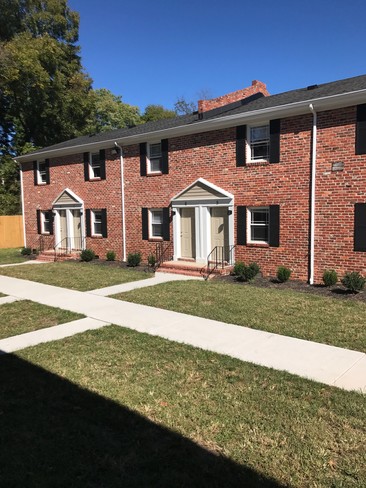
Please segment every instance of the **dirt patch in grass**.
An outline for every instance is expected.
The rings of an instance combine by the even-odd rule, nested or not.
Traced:
[[[275,333],[366,352],[366,303],[352,300],[337,300],[308,293],[301,293],[292,289],[260,287],[252,285],[235,285],[222,281],[187,281],[185,282],[173,282],[123,293],[113,296],[119,299],[180,312]]]
[[[364,440],[365,400],[363,396],[314,383],[303,379],[183,345],[112,326],[21,351],[16,357],[3,357],[0,371],[0,416],[2,440],[6,449],[2,449],[2,481],[4,486],[33,486],[41,488],[52,486],[159,487],[295,487],[366,486]]]
[[[0,268],[0,274],[4,275],[43,283],[81,291],[86,291],[148,278],[154,275],[140,269],[123,267],[116,263],[106,264],[106,262],[91,263],[81,262],[57,262],[46,264]]]
[[[0,339],[22,334],[36,330],[49,327],[79,319],[84,317],[83,315],[43,305],[27,300],[19,301],[0,305]]]

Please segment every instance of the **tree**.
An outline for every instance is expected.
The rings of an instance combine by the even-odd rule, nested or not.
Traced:
[[[182,96],[180,97],[178,97],[178,98],[174,105],[175,113],[178,115],[186,115],[191,114],[197,110],[197,104],[193,102],[189,102]]]
[[[173,118],[177,115],[175,111],[167,109],[166,109],[161,105],[156,105],[153,104],[146,106],[145,111],[141,118],[143,122],[157,121],[157,120]]]
[[[97,133],[109,130],[134,126],[142,122],[139,108],[122,102],[122,97],[114,95],[113,93],[106,89],[100,89],[92,92],[91,97],[92,97],[93,105],[92,112],[85,129],[83,133]]]

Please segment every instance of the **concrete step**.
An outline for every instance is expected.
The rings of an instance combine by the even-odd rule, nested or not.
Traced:
[[[207,266],[193,262],[187,261],[166,261],[160,265],[160,267],[155,271],[159,272],[180,274],[188,276],[201,276],[203,277],[207,275]],[[233,268],[232,266],[226,266],[223,268],[219,267],[215,269],[210,273],[209,277],[211,278],[216,275],[229,275]]]

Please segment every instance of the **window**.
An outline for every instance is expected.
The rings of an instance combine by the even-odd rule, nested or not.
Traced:
[[[89,173],[90,179],[101,178],[101,166],[100,153],[98,152],[96,153],[90,153],[90,160]]]
[[[248,211],[248,242],[253,243],[269,243],[269,207],[261,207],[259,208],[249,208]]]
[[[269,160],[270,136],[269,125],[264,125],[262,126],[249,127],[249,135],[248,140],[250,155],[249,160],[254,161],[265,161]]]
[[[41,233],[44,234],[50,234],[51,232],[51,218],[52,220],[51,212],[47,211],[42,211],[41,214]]]
[[[47,183],[47,166],[45,161],[39,162],[37,162],[37,183],[38,185]]]
[[[102,211],[100,210],[93,210],[92,212],[91,210],[92,222],[92,235],[95,236],[100,236],[103,234],[102,229]]]
[[[162,171],[162,149],[160,141],[159,143],[149,144],[148,165],[148,173],[161,173]]]
[[[150,228],[149,237],[152,238],[163,238],[163,210],[161,209],[152,209],[154,210],[150,210]]]

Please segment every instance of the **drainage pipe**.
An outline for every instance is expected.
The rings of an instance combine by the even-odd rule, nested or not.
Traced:
[[[126,257],[126,235],[125,212],[125,200],[124,185],[125,187],[124,178],[124,161],[123,157],[122,148],[117,142],[114,142],[115,147],[118,148],[120,157],[121,179],[121,192],[122,214],[122,232],[123,254],[123,262],[126,262],[127,258]]]
[[[309,108],[313,115],[312,136],[311,166],[311,179],[310,202],[310,244],[309,275],[309,284],[312,285],[314,284],[314,265],[315,243],[315,210],[316,172],[317,144],[317,114],[312,103],[311,105],[310,103]]]

